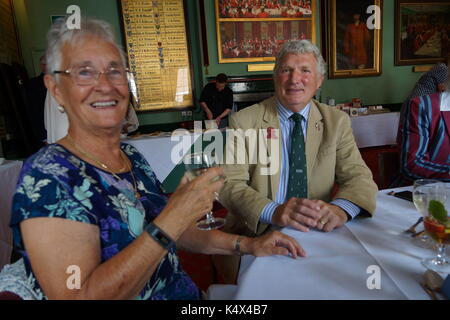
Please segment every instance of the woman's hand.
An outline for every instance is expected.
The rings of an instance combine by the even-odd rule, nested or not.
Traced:
[[[185,221],[187,225],[194,222],[207,213],[212,209],[215,198],[215,194],[223,187],[224,179],[222,178],[224,173],[222,168],[218,167],[208,169],[190,182],[186,174],[182,179],[179,185],[175,191],[171,196],[166,206],[163,211],[169,213],[173,216],[177,216],[180,221]]]
[[[303,257],[307,254],[302,247],[298,243],[295,239],[287,235],[277,231],[272,231],[261,236],[254,238],[245,237],[241,242],[242,252],[250,254],[259,257],[263,256],[276,255],[284,255],[286,256],[290,254],[295,260],[298,256]]]

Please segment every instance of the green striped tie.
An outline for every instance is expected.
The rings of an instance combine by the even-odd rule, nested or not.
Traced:
[[[303,116],[295,112],[291,117],[295,123],[291,138],[291,148],[289,158],[289,174],[287,195],[286,199],[288,200],[292,197],[303,198],[307,198],[307,170],[306,165],[305,144],[301,121],[302,123]]]

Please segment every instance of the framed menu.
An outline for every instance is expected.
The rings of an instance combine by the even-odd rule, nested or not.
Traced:
[[[192,85],[189,52],[187,42],[184,7],[184,0],[119,0],[130,70],[135,77],[137,101],[135,107],[136,111],[146,111],[177,108],[183,108],[193,106]]]

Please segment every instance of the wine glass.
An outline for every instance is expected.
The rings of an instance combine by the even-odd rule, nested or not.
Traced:
[[[431,187],[440,182],[434,179],[419,179],[414,181],[413,190],[413,202],[417,210],[425,217],[427,215],[428,197],[428,193],[424,191]],[[422,233],[422,235],[414,238],[417,244],[422,247],[430,249],[434,249],[435,247],[433,242],[426,233]]]
[[[183,160],[188,178],[192,180],[201,175],[205,171],[210,168],[218,165],[216,160],[212,155],[207,153],[200,152],[198,153],[191,153],[186,155]],[[225,219],[223,218],[214,217],[214,216],[211,210],[210,212],[206,214],[206,219],[197,222],[197,227],[202,230],[211,230],[221,228],[225,223]],[[215,193],[217,201],[218,199],[218,195],[219,194]]]
[[[429,269],[437,272],[450,273],[450,263],[446,258],[446,244],[450,244],[450,219],[449,215],[450,207],[450,184],[440,183],[436,183],[434,184],[430,184],[427,188],[422,190],[425,193],[428,200],[426,213],[424,220],[425,229],[427,233],[437,244],[437,253],[435,257],[423,259],[422,264]]]

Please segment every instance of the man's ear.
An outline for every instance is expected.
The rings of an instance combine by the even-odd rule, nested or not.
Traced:
[[[317,91],[322,85],[324,80],[324,76],[319,76],[318,83],[318,85],[316,89]]]
[[[59,105],[64,106],[64,101],[61,94],[58,84],[53,76],[46,74],[44,77],[44,81],[45,85],[49,91],[50,93],[55,99]]]

